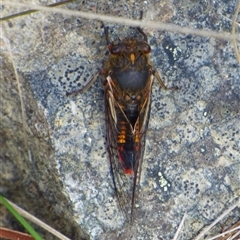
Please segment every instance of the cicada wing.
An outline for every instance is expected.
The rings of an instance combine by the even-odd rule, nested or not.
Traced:
[[[117,117],[116,112],[115,100],[109,89],[105,93],[105,97],[106,129],[106,135],[108,147],[110,162],[114,186],[118,201],[120,209],[124,212],[125,216],[128,217],[129,210],[131,210],[131,202],[132,188],[133,182],[131,178],[125,174],[120,161],[119,158],[118,141],[118,137],[120,130],[118,125],[118,121]]]
[[[138,182],[140,182],[142,166],[143,156],[144,158],[145,145],[146,135],[148,127],[149,120],[151,107],[151,95],[153,79],[153,75],[151,75],[150,78],[148,87],[146,90],[146,94],[145,101],[142,105],[139,115],[139,127],[140,143],[141,151],[139,151],[139,157],[138,155],[139,162],[138,160],[139,164],[137,172],[138,176]]]
[[[132,222],[134,203],[135,199],[135,195],[137,184],[140,178],[141,168],[144,152],[145,142],[145,138],[148,124],[150,109],[151,93],[151,89],[153,76],[151,75],[147,89],[145,89],[146,94],[144,95],[145,97],[140,105],[139,115],[135,124],[134,129],[133,128],[118,101],[118,99],[114,97],[114,91],[111,85],[111,80],[106,82],[105,91],[105,102],[106,124],[107,140],[110,162],[114,185],[120,208],[125,215],[128,220],[129,218]],[[120,122],[125,121],[128,138],[137,139],[138,137],[138,141],[135,141],[133,149],[134,149],[133,155],[134,157],[134,166],[132,174],[128,174],[122,163],[127,159],[122,159],[126,154],[123,149],[119,146],[119,135],[122,131]],[[129,131],[130,128],[133,131]]]

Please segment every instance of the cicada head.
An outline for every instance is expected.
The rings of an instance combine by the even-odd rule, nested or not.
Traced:
[[[139,57],[140,56],[144,55],[146,56],[150,53],[151,49],[151,48],[147,42],[139,40],[139,39],[131,37],[126,37],[128,38],[124,38],[123,40],[116,43],[117,42],[112,42],[108,47],[109,50],[112,56],[119,57],[123,57],[127,59],[133,64],[135,63],[135,62]]]

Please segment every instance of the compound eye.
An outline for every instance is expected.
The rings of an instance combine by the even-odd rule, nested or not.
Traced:
[[[150,53],[151,49],[151,47],[147,44],[143,44],[142,49],[145,54],[146,54]]]
[[[114,46],[112,45],[108,47],[109,50],[111,54],[117,55],[117,54],[121,53],[122,49],[120,46]]]

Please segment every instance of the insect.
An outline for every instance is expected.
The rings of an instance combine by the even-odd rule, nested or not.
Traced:
[[[140,181],[141,167],[143,159],[145,143],[145,138],[148,126],[151,102],[151,92],[154,75],[156,77],[161,86],[165,89],[177,89],[177,87],[167,88],[164,84],[156,70],[154,70],[149,60],[149,55],[151,51],[151,47],[149,46],[147,36],[140,27],[135,29],[142,35],[143,40],[131,37],[127,37],[117,42],[110,42],[109,37],[108,28],[104,27],[104,30],[110,54],[109,58],[106,62],[102,70],[96,73],[91,80],[83,89],[67,93],[67,96],[74,94],[82,93],[89,88],[99,75],[105,76],[104,87],[105,108],[106,122],[106,135],[112,175],[114,185],[120,208],[124,213],[128,219],[133,220],[133,213],[137,183]]]

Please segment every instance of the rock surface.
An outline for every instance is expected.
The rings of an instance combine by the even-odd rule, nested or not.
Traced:
[[[153,64],[161,74],[167,86],[179,86],[179,91],[163,91],[155,81],[152,92],[152,107],[141,178],[140,189],[136,202],[137,206],[135,220],[131,226],[126,222],[118,208],[113,188],[105,139],[104,103],[101,77],[85,93],[72,97],[66,97],[66,92],[80,88],[86,84],[103,64],[106,59],[107,50],[101,22],[53,13],[38,12],[30,15],[10,20],[4,23],[3,28],[4,37],[9,41],[13,60],[7,49],[6,42],[2,41],[1,52],[1,63],[3,70],[1,77],[2,92],[1,133],[2,138],[1,165],[2,176],[1,189],[5,196],[54,226],[72,239],[172,239],[185,211],[187,216],[181,239],[193,239],[202,228],[212,222],[239,197],[240,193],[240,66],[237,61],[230,41],[144,29],[148,37],[152,50],[151,59]],[[236,1],[216,1],[209,3],[205,1],[139,1],[118,1],[79,1],[69,4],[64,8],[137,19],[142,9],[144,14],[144,19],[222,32],[230,32]],[[111,38],[115,39],[136,34],[135,29],[106,23],[110,29]],[[20,100],[12,64],[12,59],[16,66],[21,84],[27,126],[25,135],[23,129]],[[240,210],[236,208],[221,224],[227,227],[234,223],[239,218]],[[13,10],[4,5],[3,15],[9,15]],[[210,234],[221,232],[220,224]]]

